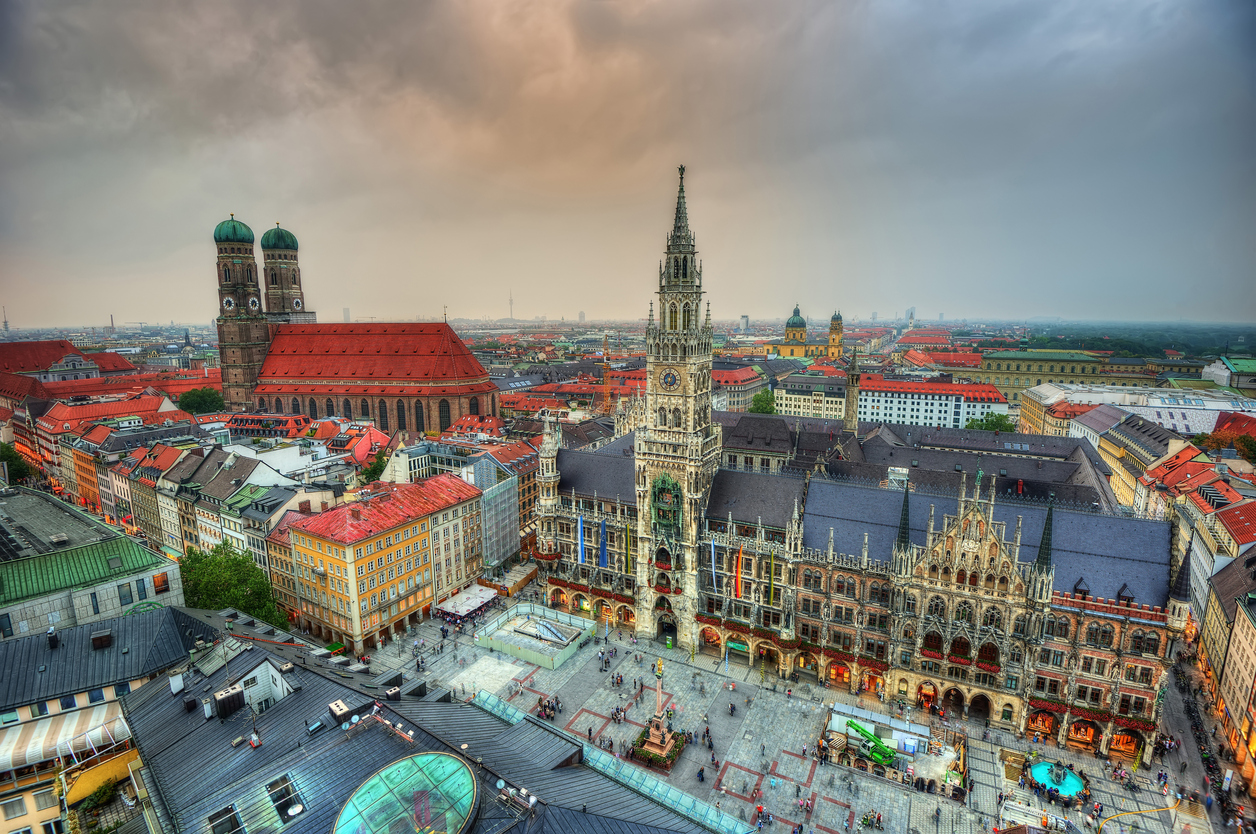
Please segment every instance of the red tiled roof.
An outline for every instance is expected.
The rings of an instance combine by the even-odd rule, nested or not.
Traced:
[[[334,393],[428,396],[438,394],[492,393],[497,390],[484,369],[450,327],[445,323],[339,324],[278,325],[259,376],[258,393],[317,393],[328,390],[325,383],[336,383]]]
[[[748,383],[760,378],[760,374],[751,367],[744,367],[733,370],[715,370],[711,371],[712,382],[723,385],[731,385]]]
[[[923,382],[899,380],[886,380],[879,374],[863,374],[861,380],[860,388],[861,394],[875,391],[897,393],[959,395],[970,401],[985,402],[1006,402],[1005,398],[994,385],[974,383],[953,383]]]
[[[902,346],[921,345],[945,345],[950,343],[950,339],[949,334],[943,335],[919,335],[913,334],[902,336],[897,340],[897,344]]]
[[[50,396],[64,399],[75,397],[141,393],[150,388],[160,391],[176,401],[186,391],[207,387],[221,391],[221,369],[213,368],[206,371],[186,372],[168,372],[149,374],[135,374],[87,379],[52,381],[44,384]]]
[[[46,370],[70,354],[83,355],[81,350],[67,340],[44,340],[42,341],[25,341],[0,343],[0,370],[12,373],[33,373]]]
[[[95,363],[101,373],[132,372],[137,369],[131,362],[119,354],[107,351],[83,354]]]
[[[47,391],[45,384],[33,377],[10,372],[0,371],[0,397],[19,403],[27,398],[42,399],[53,399],[52,395]]]
[[[1248,501],[1223,509],[1217,512],[1216,516],[1224,525],[1238,544],[1243,545],[1256,542],[1256,501]]]
[[[454,435],[477,434],[483,434],[501,436],[505,435],[505,423],[502,419],[488,415],[464,415],[455,421],[442,433],[442,437]]]
[[[144,417],[160,413],[160,419],[190,420],[192,416],[178,409],[163,411],[158,410],[169,400],[162,396],[141,396],[132,398],[112,401],[80,404],[56,403],[36,422],[42,430],[55,434],[65,431],[65,424],[69,424],[71,429],[83,423],[115,417],[132,416]]]
[[[268,541],[284,547],[290,546],[290,535],[289,528],[295,523],[311,518],[312,514],[300,512],[296,510],[286,510],[273,531],[266,537]]]
[[[328,540],[350,545],[399,526],[480,496],[482,491],[452,474],[445,473],[416,484],[377,482],[369,486],[370,498],[361,497],[356,502],[329,510],[293,524],[291,528]]]
[[[1233,433],[1256,437],[1256,418],[1249,414],[1244,413],[1224,411],[1219,414],[1216,426],[1215,426],[1212,433]]]
[[[927,355],[934,364],[949,367],[959,367],[978,368],[981,364],[981,354],[973,352],[928,352]]]
[[[1071,419],[1096,408],[1098,404],[1075,403],[1064,401],[1060,401],[1048,407],[1047,412],[1054,417],[1062,419]]]
[[[112,426],[104,425],[97,425],[90,428],[83,436],[84,440],[93,443],[98,444],[102,442],[115,430]]]

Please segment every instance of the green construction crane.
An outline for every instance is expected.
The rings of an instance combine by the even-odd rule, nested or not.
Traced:
[[[865,739],[860,748],[860,755],[864,756],[879,764],[888,766],[893,763],[897,755],[895,751],[887,746],[875,735],[854,721],[848,719],[847,724],[848,730],[852,730]]]

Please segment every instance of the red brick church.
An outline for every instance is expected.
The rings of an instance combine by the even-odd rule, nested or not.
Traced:
[[[253,230],[232,216],[215,227],[219,308],[217,320],[224,397],[230,410],[370,419],[382,430],[442,431],[463,415],[497,415],[497,386],[447,323],[392,323],[318,324],[314,313],[306,310],[298,261],[298,242],[293,234],[277,226],[261,236],[262,263],[255,261]]]

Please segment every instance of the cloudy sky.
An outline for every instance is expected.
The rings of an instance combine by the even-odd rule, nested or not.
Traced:
[[[511,292],[517,317],[639,317],[645,312],[674,205],[677,163],[686,163],[689,206],[715,317],[782,317],[798,301],[808,315],[888,316],[913,304],[921,317],[1256,318],[1256,11],[1249,0],[984,0],[767,2],[657,0],[378,2],[216,0],[204,3],[0,1],[0,295],[15,326],[71,325],[144,320],[209,321],[215,313],[212,228],[232,211],[259,234],[277,221],[299,236],[308,306],[332,322],[349,306],[354,318],[505,317]]]

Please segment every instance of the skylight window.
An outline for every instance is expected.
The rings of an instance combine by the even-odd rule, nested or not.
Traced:
[[[281,823],[285,824],[294,819],[303,812],[304,807],[288,773],[269,783],[267,787],[268,795],[280,818]]]
[[[245,830],[241,820],[233,804],[211,815],[208,819],[212,834],[245,834]]]

